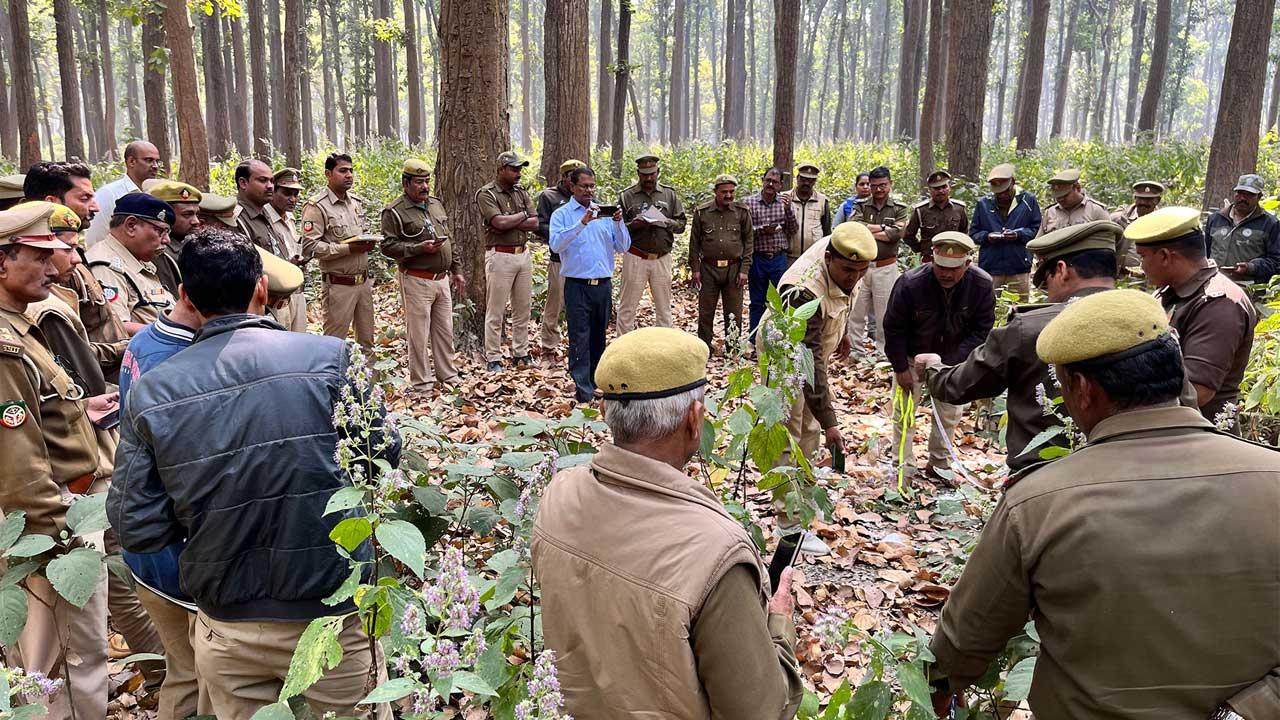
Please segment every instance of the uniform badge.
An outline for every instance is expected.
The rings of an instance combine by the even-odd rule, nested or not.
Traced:
[[[118,299],[119,295],[117,288],[105,285],[102,286],[104,298],[107,302],[114,302]]]
[[[8,327],[0,327],[0,354],[19,356],[23,354],[24,350],[23,346],[19,340]]]
[[[25,423],[28,415],[25,402],[21,401],[13,401],[0,404],[0,424],[6,428],[13,429],[20,427]]]
[[[1252,230],[1248,228],[1244,228],[1242,232],[1243,237],[1247,238],[1251,236],[1252,234]]]
[[[313,221],[303,221],[302,226],[303,233],[308,232],[312,232],[314,225]]]

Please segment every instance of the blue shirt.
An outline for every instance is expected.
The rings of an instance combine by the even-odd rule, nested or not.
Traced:
[[[630,248],[631,240],[627,228],[621,221],[615,222],[607,218],[596,219],[584,226],[581,221],[587,209],[574,198],[554,212],[551,217],[550,228],[550,249],[560,255],[561,263],[560,273],[562,277],[589,279],[612,277],[614,268],[614,253],[624,253]]]
[[[1002,219],[993,196],[984,197],[978,201],[970,223],[969,234],[979,248],[978,266],[992,275],[1016,275],[1030,272],[1032,261],[1030,253],[1026,248],[1026,243],[1035,238],[1041,225],[1042,215],[1035,196],[1031,192],[1023,191],[1016,194],[1011,204],[1008,216]],[[988,237],[992,232],[1016,231],[1017,238],[1005,241],[987,242]]]

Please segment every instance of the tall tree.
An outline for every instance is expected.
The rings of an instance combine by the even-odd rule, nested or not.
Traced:
[[[1159,103],[1167,67],[1170,38],[1172,10],[1172,0],[1156,0],[1156,8],[1150,65],[1145,88],[1142,97],[1137,128],[1138,138],[1143,141],[1153,141],[1155,132]]]
[[[745,29],[743,21],[743,7],[746,0],[726,0],[725,28],[724,79],[721,132],[723,138],[740,138],[745,136],[745,101],[746,79],[745,56]]]
[[[1014,131],[1017,137],[1017,149],[1022,150],[1034,149],[1038,143],[1039,116],[1043,83],[1045,47],[1050,8],[1050,0],[1031,0],[1030,12],[1023,53],[1022,83],[1019,91],[1020,101]]]
[[[1102,28],[1101,35],[1102,68],[1098,86],[1098,91],[1093,104],[1088,133],[1088,139],[1095,140],[1102,134],[1105,114],[1109,99],[1107,91],[1111,76],[1113,60],[1113,18],[1115,7],[1115,0],[1106,0],[1105,10],[1098,14],[1096,4],[1091,7]]]
[[[693,27],[693,41],[688,50],[689,55],[687,65],[691,66],[692,76],[691,91],[692,95],[686,129],[686,137],[697,139],[701,138],[701,102],[700,63],[701,34],[703,11],[703,2],[696,2],[695,21]]]
[[[321,52],[322,95],[325,118],[325,136],[331,144],[338,144],[336,99],[333,84],[333,56],[336,52]],[[320,37],[325,38],[331,38],[336,37],[336,29],[332,31],[328,28],[326,20],[327,16],[324,0],[315,3],[319,19]]]
[[[611,67],[613,63],[612,48],[613,17],[612,0],[601,0],[599,24],[597,39],[597,123],[596,146],[601,148],[613,138],[612,124],[613,119],[614,85]],[[548,4],[553,4],[556,0],[549,0]]]
[[[946,23],[943,14],[943,0],[929,0],[929,11],[928,65],[922,106],[920,112],[919,135],[919,170],[922,181],[933,172],[935,165],[934,153],[935,121],[941,93],[942,69],[946,61],[942,54],[942,37]]]
[[[65,156],[69,159],[86,160],[81,104],[81,90],[79,85],[76,61],[76,46],[71,15],[72,7],[71,0],[53,0],[53,17],[56,36],[56,48],[61,89],[61,108],[63,119],[63,133]]]
[[[117,135],[117,100],[113,67],[113,57],[110,42],[110,24],[106,0],[96,0],[93,5],[97,35],[97,43],[100,50],[100,69],[103,89],[104,111],[102,122],[107,158],[118,159],[118,152],[116,147]]]
[[[242,156],[248,156],[253,150],[255,133],[252,128],[256,123],[256,95],[253,100],[254,108],[252,119],[248,111],[248,102],[253,91],[251,87],[247,63],[244,33],[245,19],[224,18],[230,37],[230,59],[224,53],[224,70],[231,75],[228,91],[230,95],[234,87],[234,96],[237,100],[237,111],[229,112],[231,132],[236,151]],[[258,0],[249,0],[250,9]]]
[[[632,15],[632,0],[618,0],[618,34],[617,57],[615,65],[615,83],[613,97],[614,102],[613,107],[611,150],[611,160],[614,176],[620,176],[625,134],[625,112],[626,98],[630,77],[630,34]]]
[[[543,62],[545,89],[543,146],[539,173],[550,186],[558,180],[560,163],[571,158],[589,160],[590,128],[589,95],[583,90],[589,87],[589,65],[581,59],[588,57],[588,42],[590,27],[588,0],[551,0],[546,2],[543,27]]]
[[[18,154],[20,166],[27,167],[40,161],[41,153],[36,107],[34,74],[30,48],[31,41],[26,0],[9,0],[9,25],[12,35],[13,51],[10,57],[14,91],[14,104],[16,108],[19,132]]]
[[[1070,72],[1072,60],[1075,52],[1075,40],[1077,32],[1079,0],[1071,0],[1066,11],[1067,25],[1056,73],[1054,102],[1050,137],[1055,138],[1061,135],[1063,127],[1063,118],[1066,105],[1071,77]]]
[[[263,19],[263,0],[247,0],[248,8],[249,54],[253,61],[250,65],[253,104],[252,143],[252,151],[255,156],[265,158],[271,156],[272,144],[270,98],[271,93],[267,80],[267,43],[264,34],[265,29]]]
[[[169,51],[173,97],[178,98],[198,98],[198,84],[192,36],[191,20],[186,0],[166,0],[163,20]],[[175,108],[180,153],[179,180],[199,188],[207,188],[209,180],[209,149],[205,126],[198,102],[177,102]]]
[[[160,157],[164,174],[168,175],[171,159],[169,121],[165,82],[166,62],[164,58],[164,50],[166,46],[166,36],[161,17],[157,12],[146,12],[143,16],[141,39],[143,52],[143,91],[146,114],[146,139],[156,146]]]
[[[1273,71],[1273,79],[1269,107],[1264,128],[1269,131],[1276,128],[1278,120],[1280,120],[1280,58],[1278,58]]]
[[[270,113],[272,151],[279,151],[283,149],[285,141],[285,117],[288,111],[297,111],[285,106],[279,84],[283,76],[283,54],[280,17],[281,13],[280,0],[257,0],[264,2],[264,12],[267,19],[266,38],[269,62],[268,77],[271,96]]]
[[[285,119],[284,143],[283,147],[287,165],[293,167],[301,167],[302,153],[300,106],[300,74],[301,64],[298,34],[295,30],[301,25],[302,11],[302,0],[283,0],[284,6],[283,66],[284,74],[280,81],[284,84],[283,103]]]
[[[775,87],[773,133],[773,166],[780,168],[786,173],[790,172],[794,162],[796,107],[795,99],[796,87],[797,57],[799,48],[799,25],[801,10],[800,0],[774,0],[774,55],[776,62],[774,77]]]
[[[126,92],[126,101],[129,118],[129,138],[141,137],[145,126],[139,100],[142,96],[138,79],[137,69],[144,64],[138,44],[134,42],[133,22],[125,17],[117,25],[117,36],[120,47],[124,54],[124,72]]]
[[[9,58],[12,54],[8,33],[0,33],[0,117],[10,118],[17,114],[11,103],[11,91],[12,85],[9,75]],[[0,157],[12,159],[17,158],[17,126],[15,122],[0,123]],[[8,29],[9,25],[6,7],[0,5],[0,28]]]
[[[987,0],[952,0],[950,21],[951,39],[948,63],[952,69],[947,102],[948,122],[946,136],[949,171],[955,175],[973,180],[978,178],[982,137],[982,127],[985,105],[987,69],[991,37],[992,4]]]
[[[684,140],[684,121],[687,111],[687,77],[686,46],[685,38],[687,30],[686,26],[687,0],[674,0],[673,28],[674,32],[671,58],[669,89],[670,97],[668,106],[667,143],[674,146]]]
[[[1207,209],[1227,196],[1239,174],[1255,172],[1257,163],[1259,124],[1265,81],[1266,64],[1257,60],[1267,55],[1276,0],[1236,0],[1234,15],[1223,73],[1223,81],[1214,133],[1209,155],[1203,206]]]
[[[101,76],[96,32],[91,14],[80,12],[78,8],[72,8],[72,22],[76,38],[77,47],[82,49],[79,55],[80,85],[83,98],[84,124],[88,141],[86,148],[88,158],[96,161],[105,157],[105,135],[102,124],[104,112],[100,82]]]
[[[1011,38],[1014,31],[1013,12],[1014,4],[1007,3],[1004,10],[1005,16],[1002,25],[1002,53],[997,93],[996,112],[993,134],[994,141],[998,142],[1002,141],[1004,134],[1004,125],[1006,118],[1006,97],[1009,81]]]
[[[532,147],[532,93],[531,60],[532,48],[530,40],[530,33],[529,2],[521,2],[520,42],[521,110],[520,137],[520,145],[527,153]],[[544,22],[544,38],[548,31]],[[544,62],[546,44],[544,40]]]
[[[1131,24],[1133,30],[1128,69],[1123,137],[1127,141],[1132,139],[1137,108],[1139,83],[1147,17],[1146,0],[1134,0]]]
[[[417,10],[415,0],[403,0],[405,31],[406,72],[408,104],[408,140],[411,145],[421,145],[425,140],[425,127],[422,72],[421,71],[421,54],[417,21]]]
[[[300,22],[293,29],[297,36],[297,40],[299,64],[298,81],[300,88],[302,142],[303,150],[307,152],[314,151],[316,147],[316,132],[317,124],[314,118],[312,86],[312,68],[310,44],[307,23],[309,13],[306,7],[311,3],[305,0],[300,13]]]
[[[898,100],[895,118],[894,134],[897,139],[908,139],[915,136],[920,74],[921,68],[916,66],[919,48],[924,41],[927,0],[903,0],[903,30],[899,61],[898,84]]]
[[[384,137],[394,137],[394,115],[396,108],[396,81],[392,68],[392,51],[390,38],[381,33],[377,33],[373,37],[375,84],[375,100],[377,119],[377,133]],[[375,22],[386,22],[389,18],[389,0],[373,0],[373,12]]]
[[[206,122],[211,156],[218,159],[226,157],[232,148],[230,121],[230,96],[226,70],[223,65],[221,23],[218,7],[214,6],[209,13],[201,13],[201,36],[205,83]]]
[[[439,27],[441,46],[441,110],[437,116],[438,151],[435,186],[454,227],[453,245],[469,282],[468,297],[476,307],[482,307],[485,299],[484,245],[481,230],[483,223],[474,199],[476,189],[493,179],[497,155],[507,148],[510,136],[507,81],[508,45],[508,0],[441,0]],[[475,338],[482,336],[483,313],[473,313],[465,334]]]

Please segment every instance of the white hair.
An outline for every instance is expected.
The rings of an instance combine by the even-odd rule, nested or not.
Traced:
[[[662,439],[674,433],[683,421],[690,407],[704,398],[706,384],[672,396],[654,399],[618,400],[606,400],[604,404],[604,418],[613,436],[615,443],[627,443],[645,439]]]

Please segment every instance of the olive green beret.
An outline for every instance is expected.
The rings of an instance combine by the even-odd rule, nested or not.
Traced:
[[[830,236],[830,247],[839,255],[848,260],[856,262],[868,262],[874,260],[877,254],[877,247],[874,237],[864,224],[856,222],[846,222],[837,226]]]
[[[5,200],[25,197],[23,188],[25,179],[25,174],[14,174],[0,177],[0,200]]]
[[[736,177],[730,174],[720,174],[715,179],[712,185],[713,189],[723,184],[729,184],[736,187],[739,183]]]
[[[1123,232],[1120,226],[1108,220],[1097,220],[1056,230],[1029,241],[1026,246],[1041,261],[1051,260],[1067,255],[1087,250],[1100,249],[1115,251],[1118,240]]]
[[[1200,211],[1191,207],[1170,206],[1157,209],[1148,214],[1135,219],[1124,231],[1124,237],[1139,245],[1156,245],[1180,239],[1200,229]]]
[[[39,249],[66,249],[70,247],[57,238],[51,229],[48,221],[55,207],[53,203],[42,201],[34,201],[19,204],[6,211],[0,211],[0,246],[20,244]]]
[[[412,177],[428,177],[431,173],[431,168],[426,162],[420,159],[410,158],[405,161],[402,168],[402,175]]]
[[[142,191],[168,203],[200,203],[202,196],[201,191],[191,185],[177,181],[165,179],[147,179],[141,186]]]
[[[976,249],[976,245],[966,233],[958,231],[943,231],[932,237],[933,263],[942,267],[955,268],[964,265],[969,259],[971,253]]]
[[[1053,364],[1065,364],[1125,357],[1135,349],[1153,342],[1169,331],[1168,319],[1160,303],[1152,296],[1138,290],[1118,289],[1090,295],[1070,302],[1063,311],[1046,326],[1037,339],[1036,352],[1043,362]]]
[[[304,281],[303,273],[297,266],[255,245],[262,261],[263,273],[267,277],[269,295],[283,297],[291,295],[301,287]]]
[[[596,369],[595,382],[606,400],[652,399],[673,396],[706,384],[706,366],[709,355],[709,347],[696,336],[674,328],[646,327],[624,334],[607,346]]]
[[[56,233],[61,232],[79,232],[82,226],[82,222],[78,215],[68,207],[55,203],[48,222],[51,230]]]
[[[574,159],[570,159],[561,163],[559,170],[561,174],[567,173],[582,167],[586,167],[586,163],[580,160]]]
[[[239,206],[236,198],[208,192],[203,193],[199,205],[200,210],[216,217],[220,222],[229,227],[236,227],[236,220],[239,214]]]

